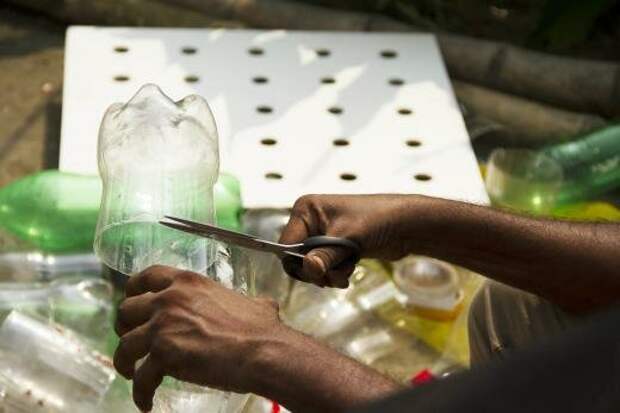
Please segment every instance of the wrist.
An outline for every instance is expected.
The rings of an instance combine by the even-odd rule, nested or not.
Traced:
[[[361,364],[282,324],[274,334],[258,348],[252,360],[251,387],[250,391],[276,401],[294,411],[340,411],[387,395],[399,390],[402,386]]]
[[[445,218],[437,218],[440,216],[444,216],[447,209],[446,204],[450,202],[444,199],[437,198],[420,195],[405,195],[402,199],[397,212],[398,219],[396,224],[394,241],[400,245],[393,247],[397,250],[402,249],[400,256],[412,253],[419,254],[427,254],[430,246],[434,246],[440,237],[442,222],[445,222]]]
[[[293,342],[296,338],[293,330],[280,322],[270,333],[258,343],[255,346],[248,361],[246,374],[250,384],[248,391],[257,394],[264,395],[271,392],[274,382],[278,380],[277,376],[283,368],[282,363],[294,345]]]
[[[306,351],[310,346],[304,342],[313,340],[280,322],[277,327],[257,346],[249,363],[250,369],[248,375],[251,384],[248,391],[282,403],[299,398],[296,393],[300,390],[300,382],[306,378],[302,371],[307,355]]]

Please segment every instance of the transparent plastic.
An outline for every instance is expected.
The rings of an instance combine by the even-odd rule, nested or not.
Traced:
[[[418,256],[408,256],[394,264],[394,270],[393,279],[396,286],[405,296],[404,304],[415,307],[422,315],[426,312],[426,316],[430,318],[449,319],[455,318],[462,303],[464,295],[459,285],[460,281],[456,269],[449,264],[430,258]]]
[[[158,223],[166,214],[205,223],[214,223],[214,186],[218,178],[219,165],[217,132],[213,116],[207,102],[197,95],[191,95],[177,102],[171,101],[156,85],[145,85],[125,104],[113,104],[106,112],[99,132],[98,151],[99,170],[103,184],[102,200],[93,249],[113,276],[121,274],[130,276],[154,264],[166,265],[193,271],[210,277],[227,287],[246,294],[252,289],[247,265],[240,265],[239,254],[217,242],[168,228]],[[152,411],[220,412],[229,411],[231,394],[167,379],[156,394]]]
[[[504,207],[534,213],[548,213],[556,203],[556,198],[564,180],[563,170],[560,164],[551,158],[539,152],[528,150],[515,149],[511,150],[505,149],[497,149],[492,152],[488,163],[485,182],[487,191],[493,204]]]
[[[5,398],[9,399],[14,411],[91,412],[99,404],[114,379],[115,375],[110,359],[87,347],[75,334],[60,326],[14,311],[9,314],[0,327],[0,383],[5,389]]]
[[[214,222],[213,188],[218,176],[219,165],[217,132],[213,116],[207,102],[197,95],[191,95],[177,102],[171,101],[156,85],[144,85],[126,104],[115,103],[107,110],[100,128],[98,146],[98,166],[103,185],[103,193],[94,246],[97,255],[107,267],[124,274],[131,274],[154,264],[163,264],[204,273],[213,261],[215,250],[211,241],[160,226],[157,222],[166,214],[208,223]]]
[[[40,316],[61,324],[71,329],[90,341],[94,345],[102,345],[112,323],[112,299],[113,293],[111,285],[103,279],[91,278],[84,279],[78,278],[63,278],[50,283],[0,283],[0,314],[17,309],[24,313]]]
[[[101,263],[93,253],[67,254],[48,254],[37,251],[23,251],[19,252],[0,253],[0,281],[49,281],[59,278],[68,276],[93,277],[99,277],[101,270]]]

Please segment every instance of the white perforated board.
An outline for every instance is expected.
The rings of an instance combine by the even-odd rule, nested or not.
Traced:
[[[127,101],[143,83],[156,83],[175,100],[196,92],[207,99],[213,110],[219,130],[222,169],[240,177],[246,207],[290,207],[298,196],[307,193],[419,193],[486,204],[487,198],[472,149],[435,40],[432,35],[189,29],[156,29],[72,27],[67,32],[60,166],[61,170],[96,174],[96,145],[99,122],[107,106],[116,101]],[[260,107],[271,109],[269,113],[259,112]]]

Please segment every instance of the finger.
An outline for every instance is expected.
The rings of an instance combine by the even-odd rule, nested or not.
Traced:
[[[334,270],[341,263],[350,257],[350,250],[342,247],[319,247],[321,248],[316,248],[307,253],[303,261],[303,265],[302,276],[314,283],[322,281],[324,283],[329,285],[328,282],[327,274],[330,270]]]
[[[284,270],[288,275],[295,279],[301,281],[308,282],[310,281],[305,280],[302,274],[303,266],[303,261],[297,257],[284,255],[281,259],[281,263]]]
[[[117,314],[117,321],[115,327],[118,327],[120,331],[116,331],[121,337],[127,330],[146,323],[151,317],[155,309],[154,301],[155,293],[148,292],[144,294],[130,297],[123,300],[119,306]]]
[[[168,287],[172,282],[175,276],[180,270],[171,267],[156,265],[147,268],[138,274],[131,276],[127,282],[125,288],[125,293],[126,297],[129,297],[142,294],[148,292],[158,292]]]
[[[113,362],[116,369],[124,378],[131,379],[134,375],[134,371],[136,362],[148,354],[151,344],[148,332],[148,325],[144,324],[132,330],[121,337],[119,344],[114,354]]]
[[[292,244],[301,242],[309,237],[309,230],[306,222],[299,213],[293,211],[289,220],[285,227],[283,229],[278,243],[288,244]]]
[[[149,355],[144,361],[136,370],[133,377],[133,399],[137,407],[142,411],[150,411],[152,408],[154,395],[157,388],[163,380],[164,372],[157,362]]]
[[[327,284],[332,287],[339,288],[349,288],[349,278],[353,272],[355,268],[355,264],[351,262],[344,265],[342,264],[337,267],[337,269],[331,270],[326,274]]]

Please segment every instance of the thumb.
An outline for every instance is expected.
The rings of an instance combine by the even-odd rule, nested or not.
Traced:
[[[350,252],[347,248],[339,247],[322,247],[313,249],[306,254],[303,263],[303,271],[305,278],[318,285],[331,285],[330,281],[327,275],[330,271],[334,269],[340,264],[350,257]]]

